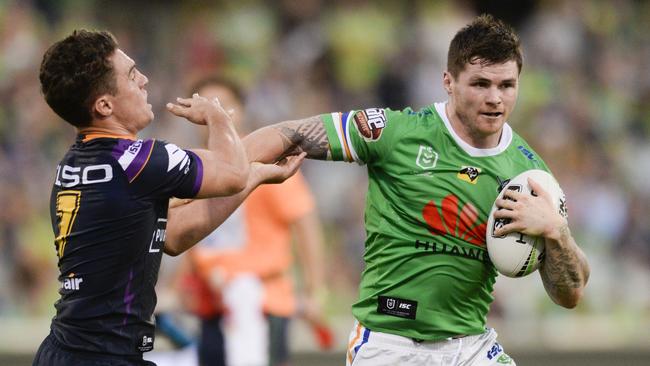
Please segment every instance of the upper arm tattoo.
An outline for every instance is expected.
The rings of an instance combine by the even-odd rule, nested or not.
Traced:
[[[331,160],[330,146],[324,124],[320,116],[314,116],[306,119],[283,122],[272,127],[278,130],[285,139],[285,156],[307,152],[307,158],[322,160]]]

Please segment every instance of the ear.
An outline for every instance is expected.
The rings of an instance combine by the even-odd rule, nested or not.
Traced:
[[[102,118],[109,117],[113,111],[113,107],[111,99],[107,93],[98,97],[93,105],[93,113],[97,113],[101,119]]]
[[[449,96],[450,95],[452,94],[452,87],[451,85],[453,81],[453,78],[451,74],[447,71],[446,70],[443,74],[443,86]]]

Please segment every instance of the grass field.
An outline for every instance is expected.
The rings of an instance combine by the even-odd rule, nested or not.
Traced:
[[[626,366],[645,366],[650,365],[650,350],[646,351],[632,351],[626,352],[622,351],[612,352],[566,352],[562,353],[552,352],[526,353],[522,354],[512,353],[511,354],[519,366],[546,366],[550,365],[555,366],[603,366],[607,365]],[[292,366],[343,366],[344,362],[343,355],[339,353],[302,353],[294,356]],[[5,354],[0,356],[0,365],[5,366],[31,366],[32,355],[16,354]]]

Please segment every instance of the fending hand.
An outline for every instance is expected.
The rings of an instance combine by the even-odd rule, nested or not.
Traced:
[[[271,184],[276,184],[281,183],[296,173],[296,172],[306,157],[306,153],[304,152],[298,155],[289,156],[274,164],[267,164],[256,162],[251,163],[251,173],[256,175],[260,183]]]
[[[194,93],[192,98],[176,98],[177,104],[171,103],[167,103],[166,108],[172,113],[177,116],[182,117],[193,123],[201,125],[206,125],[210,119],[216,122],[223,122],[231,120],[232,111],[225,111],[217,98],[209,99],[201,96],[197,93]]]

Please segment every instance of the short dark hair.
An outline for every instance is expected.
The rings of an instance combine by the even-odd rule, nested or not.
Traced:
[[[517,63],[518,71],[521,72],[523,61],[519,37],[510,26],[488,14],[484,14],[477,17],[469,24],[456,33],[449,46],[447,62],[447,70],[455,79],[467,64],[478,62],[489,65],[513,61]]]
[[[221,75],[214,74],[214,75],[203,76],[193,83],[191,84],[190,93],[194,93],[199,91],[204,88],[211,86],[220,86],[224,87],[233,93],[238,102],[243,105],[245,104],[246,98],[245,94],[241,86],[236,82],[232,79]]]
[[[77,127],[81,127],[89,125],[92,119],[91,108],[97,97],[103,94],[115,95],[117,91],[116,80],[113,65],[109,59],[115,52],[118,46],[116,41],[112,34],[106,31],[91,31],[82,29],[73,31],[71,35],[55,43],[45,52],[40,68],[39,76],[43,95],[49,106],[64,120]]]

